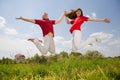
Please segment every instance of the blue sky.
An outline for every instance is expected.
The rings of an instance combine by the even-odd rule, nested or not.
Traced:
[[[42,34],[41,30],[38,25],[22,21],[19,21],[14,18],[21,16],[28,18],[39,19],[40,19],[43,12],[47,12],[49,14],[49,18],[52,19],[58,19],[60,15],[61,15],[63,11],[68,11],[71,9],[81,8],[82,9],[85,16],[87,16],[95,18],[102,18],[100,19],[108,18],[112,21],[108,25],[107,23],[97,22],[87,22],[82,25],[82,39],[85,40],[91,35],[98,34],[101,38],[102,36],[103,40],[101,43],[96,43],[92,45],[94,46],[88,46],[78,52],[82,52],[83,54],[88,50],[97,50],[103,54],[105,56],[120,56],[120,21],[119,23],[120,15],[119,17],[120,12],[119,7],[120,9],[120,0],[91,0],[93,1],[87,0],[0,0],[0,58],[5,57],[13,58],[16,53],[22,53],[26,55],[24,56],[30,57],[37,53],[40,53],[37,49],[32,43],[27,41],[28,38],[33,37],[42,39]],[[71,39],[72,37],[69,31],[69,29],[71,25],[69,25],[65,23],[65,18],[61,23],[54,25],[55,35],[54,40],[55,38],[56,52],[58,53],[61,51],[71,52]]]

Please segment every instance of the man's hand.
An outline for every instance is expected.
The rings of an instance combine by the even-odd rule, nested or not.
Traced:
[[[15,19],[19,20],[23,19],[23,17],[21,16]]]
[[[65,17],[67,13],[65,10],[64,13]]]
[[[63,17],[67,15],[65,14],[68,12],[65,11],[62,13]]]

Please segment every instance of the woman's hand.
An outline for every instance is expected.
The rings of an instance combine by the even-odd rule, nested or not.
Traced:
[[[107,19],[102,20],[106,23],[110,23],[110,20],[106,18]]]

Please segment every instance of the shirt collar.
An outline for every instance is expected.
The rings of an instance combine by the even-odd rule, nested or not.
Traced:
[[[41,18],[44,20],[49,20],[49,18],[45,19],[46,18]]]

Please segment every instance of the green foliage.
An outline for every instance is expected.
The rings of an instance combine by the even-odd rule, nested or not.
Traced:
[[[0,59],[0,63],[5,64],[10,64],[14,62],[12,59],[6,58],[3,57],[1,61]]]
[[[26,59],[24,62],[20,63],[13,63],[12,61],[12,65],[9,61],[11,60],[4,58],[1,60],[0,61],[0,80],[119,80],[120,78],[120,58],[116,57],[117,58],[101,58],[101,53],[100,53],[96,51],[89,51],[84,55],[80,54],[82,53],[77,53],[71,52],[68,56],[68,53],[63,51],[59,54],[47,56],[40,56],[37,54],[31,58]],[[89,54],[91,55],[88,55]],[[85,58],[82,58],[83,57]]]
[[[68,53],[63,51],[61,52],[60,52],[59,56],[63,58],[68,58]]]
[[[103,58],[103,55],[99,52],[95,50],[92,51],[88,50],[85,54],[84,56],[88,58]]]
[[[47,56],[47,62],[49,63],[53,62],[57,62],[57,60],[59,56],[57,54],[52,56],[51,54],[48,58]]]
[[[120,65],[119,61],[120,59],[113,59],[115,58],[107,59],[108,58],[93,60],[95,59],[86,59],[78,60],[67,58],[66,58],[61,61],[57,62],[53,62],[50,64],[22,64],[24,63],[16,64],[8,64],[0,65],[0,80],[119,80],[120,72],[120,68],[119,70]],[[95,63],[97,64],[94,64]]]
[[[82,55],[81,53],[77,52],[71,52],[69,56],[71,56],[78,57]]]
[[[37,54],[32,58],[31,59],[29,62],[36,63],[46,63],[47,61],[46,57],[44,56],[40,56]]]

